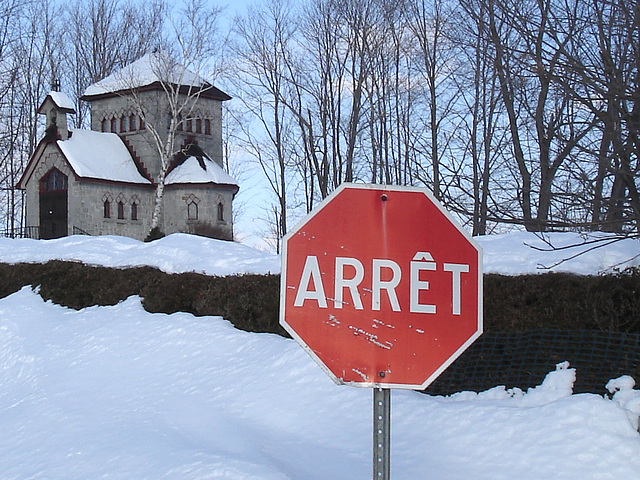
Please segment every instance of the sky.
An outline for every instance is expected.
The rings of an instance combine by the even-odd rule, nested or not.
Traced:
[[[114,306],[87,308],[77,311],[43,301],[34,285],[0,300],[0,475],[1,479],[86,479],[355,480],[372,478],[372,394],[370,389],[335,385],[296,342],[276,335],[242,332],[220,317],[195,317],[187,313],[152,314],[145,311],[136,295]],[[636,479],[640,468],[640,436],[637,431],[640,412],[640,392],[627,375],[608,382],[609,395],[572,394],[573,381],[581,374],[566,360],[553,367],[539,386],[526,390],[497,386],[485,392],[461,392],[449,397],[431,396],[408,390],[391,391],[391,477],[395,480],[540,480]],[[75,259],[88,264],[124,267],[147,264],[169,272],[196,271],[216,275],[274,272],[279,269],[280,257],[242,245],[176,233],[150,244],[121,237],[70,237],[54,240],[0,239],[0,262],[41,262],[51,258]],[[483,238],[485,272],[542,273],[566,256],[567,250],[540,251],[548,243],[531,234],[520,233]],[[640,242],[626,239],[588,252],[589,244],[572,250],[581,260],[564,262],[554,268],[581,274],[593,274],[639,263]],[[554,234],[544,239],[556,246],[585,242],[576,234]]]

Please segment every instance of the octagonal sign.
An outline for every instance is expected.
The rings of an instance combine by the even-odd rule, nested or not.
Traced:
[[[343,184],[283,239],[280,323],[307,351],[336,383],[368,387],[424,389],[443,371],[482,333],[482,249],[429,192],[423,189],[370,185]]]

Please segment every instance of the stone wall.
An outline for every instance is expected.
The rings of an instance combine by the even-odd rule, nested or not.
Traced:
[[[109,182],[75,181],[69,183],[69,221],[71,229],[75,226],[92,235],[120,235],[143,240],[149,232],[153,205],[153,187],[144,187],[132,185],[122,185]],[[109,202],[109,217],[105,219],[105,201]],[[117,206],[121,203],[122,207]]]
[[[166,94],[161,91],[140,92],[137,102],[132,97],[118,96],[93,100],[91,106],[91,129],[98,131],[113,131],[120,134],[129,144],[153,180],[157,178],[160,168],[160,161],[158,149],[148,128],[140,129],[141,125],[136,103],[145,105],[146,123],[159,130],[166,130],[169,120],[169,111]],[[176,152],[189,139],[194,139],[210,158],[222,166],[222,101],[206,98],[199,98],[195,107],[185,109],[181,129],[176,135],[174,148]]]
[[[183,232],[196,233],[195,229],[205,224],[226,233],[225,238],[231,239],[233,235],[232,214],[232,203],[234,190],[230,189],[206,187],[195,185],[177,185],[167,186],[165,193],[164,215],[163,224],[165,233]]]

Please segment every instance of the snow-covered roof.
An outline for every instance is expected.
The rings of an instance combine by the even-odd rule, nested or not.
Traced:
[[[137,168],[131,154],[118,135],[111,133],[98,132],[89,130],[73,130],[71,137],[67,140],[58,140],[57,143],[76,174],[81,177],[139,184],[151,184],[149,180],[143,177]]]
[[[100,81],[87,87],[84,93],[85,97],[114,93],[119,91],[148,86],[157,82],[165,82],[180,85],[200,87],[207,85],[206,80],[175,61],[165,52],[154,52],[145,55],[139,59]]]
[[[226,185],[238,186],[238,182],[221,168],[218,164],[206,157],[197,158],[191,155],[182,163],[173,169],[167,176],[165,180],[165,185],[176,184],[183,184],[187,183],[194,184],[212,183]],[[203,169],[200,162],[207,168]]]
[[[49,95],[56,106],[62,109],[71,110],[75,111],[75,105],[68,96],[64,93],[55,91],[50,91]]]

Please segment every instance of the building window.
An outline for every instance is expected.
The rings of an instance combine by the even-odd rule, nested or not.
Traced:
[[[217,206],[217,218],[218,222],[224,222],[224,206],[222,202],[219,202]]]
[[[111,204],[113,200],[112,196],[108,192],[102,197],[103,203],[103,217],[106,218],[111,218]]]
[[[123,117],[120,117],[120,132],[124,133],[125,132],[127,131],[127,127],[126,122],[127,124],[127,119],[124,115]]]
[[[120,219],[124,219],[124,205],[123,201],[118,201],[117,206],[117,218]]]
[[[196,133],[202,133],[202,119],[199,118],[195,120],[196,126]]]
[[[182,131],[184,127],[183,124],[182,114],[179,114],[178,116],[178,120],[177,129],[178,131]]]
[[[141,115],[139,118],[139,130],[144,130],[145,128],[145,122]]]
[[[116,119],[114,116],[110,121],[110,132],[115,133],[117,132],[117,126]]]
[[[192,121],[191,119],[187,119],[186,122],[186,131],[188,132],[192,132]]]
[[[139,199],[137,195],[133,195],[130,201],[131,205],[131,220],[136,221],[138,220],[139,209],[138,207],[139,203]]]
[[[102,120],[101,125],[101,131],[103,132],[107,132],[109,127],[108,121],[106,118]]]
[[[65,175],[56,168],[52,168],[50,172],[44,177],[40,181],[40,192],[49,192],[62,191],[67,190],[68,186],[68,179],[66,175]]]
[[[187,205],[187,220],[198,220],[198,205],[200,201],[194,194],[190,194],[186,201]]]
[[[205,132],[203,132],[207,135],[211,135],[211,123],[209,119],[205,119],[204,122],[204,126]]]
[[[129,117],[129,131],[135,131],[136,129],[136,116],[133,114],[132,113]]]

